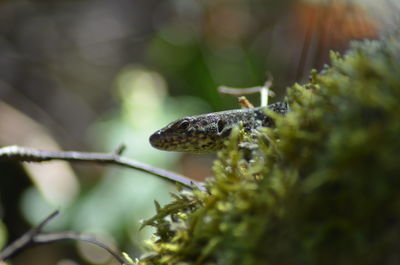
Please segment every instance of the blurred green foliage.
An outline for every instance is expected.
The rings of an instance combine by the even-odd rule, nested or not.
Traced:
[[[7,240],[7,231],[6,227],[5,227],[3,222],[0,219],[0,248],[1,250],[4,246]]]
[[[155,62],[163,74],[168,77],[171,84],[179,93],[189,93],[195,96],[203,98],[215,109],[223,109],[227,107],[221,97],[216,88],[222,84],[226,84],[239,87],[244,87],[263,84],[267,75],[260,69],[265,69],[264,64],[260,62],[256,62],[261,58],[240,47],[234,47],[230,49],[216,51],[205,47],[201,47],[201,43],[197,43],[190,46],[176,45],[171,44],[157,37],[153,42],[150,48],[150,56]],[[234,98],[225,98],[225,101],[229,99],[231,104]]]
[[[216,89],[219,85],[225,85],[237,87],[249,87],[263,84],[267,77],[267,72],[272,72],[277,79],[274,87],[281,87],[282,83],[281,76],[288,77],[286,73],[292,69],[292,64],[297,64],[297,59],[288,56],[288,49],[292,52],[302,45],[300,41],[294,50],[286,47],[273,37],[276,25],[291,9],[295,1],[291,0],[279,1],[215,1],[211,2],[193,1],[178,1],[171,1],[171,6],[164,5],[160,9],[160,13],[158,29],[147,50],[148,62],[154,67],[166,78],[171,87],[172,95],[182,94],[195,96],[203,99],[211,105],[213,109],[220,110],[231,108],[236,105],[235,98],[219,95]],[[293,37],[292,32],[286,35],[288,39]],[[283,91],[277,91],[280,96]]]
[[[157,215],[144,223],[157,228],[155,236],[149,243],[150,248],[140,264],[328,264],[396,264],[400,258],[400,192],[400,165],[399,161],[400,139],[400,36],[398,32],[381,40],[355,43],[344,57],[336,53],[331,53],[332,67],[327,67],[320,73],[312,72],[310,82],[305,85],[295,85],[288,89],[287,101],[291,104],[292,111],[284,117],[270,113],[276,119],[276,128],[263,129],[255,138],[238,130],[234,132],[226,148],[220,152],[214,166],[215,178],[207,181],[208,191],[178,192],[173,202],[163,207],[156,205]],[[256,151],[245,147],[255,143],[260,147]]]

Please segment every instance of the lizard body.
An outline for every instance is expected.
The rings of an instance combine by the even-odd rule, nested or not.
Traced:
[[[219,151],[223,146],[224,142],[229,136],[233,128],[241,123],[245,129],[249,131],[261,127],[271,127],[275,124],[272,119],[264,112],[268,109],[283,115],[288,112],[290,106],[285,102],[277,102],[268,106],[246,109],[241,109],[210,113],[196,116],[185,117],[172,122],[168,125],[152,134],[149,139],[152,146],[158,149],[169,151],[175,151],[197,153],[209,153]]]

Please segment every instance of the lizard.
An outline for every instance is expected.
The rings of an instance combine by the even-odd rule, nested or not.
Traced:
[[[289,111],[289,106],[287,102],[282,101],[266,106],[243,109],[239,109],[216,112],[194,116],[184,117],[172,122],[163,128],[157,131],[150,136],[149,140],[152,146],[158,149],[169,151],[173,151],[195,153],[209,153],[216,152],[224,146],[224,141],[227,140],[233,128],[241,123],[247,132],[260,127],[274,127],[274,120],[265,113],[267,109],[283,115]]]

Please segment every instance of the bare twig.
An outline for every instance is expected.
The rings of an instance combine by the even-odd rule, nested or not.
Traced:
[[[88,235],[72,232],[58,232],[56,233],[47,233],[39,234],[35,236],[33,242],[39,244],[45,244],[53,242],[61,241],[66,240],[72,240],[88,242],[102,248],[112,255],[116,260],[122,264],[133,264],[123,257],[123,256],[119,254],[109,246],[104,243],[97,240],[94,236]]]
[[[34,236],[38,234],[44,226],[45,225],[53,218],[60,213],[59,212],[58,210],[52,213],[37,226],[33,228],[28,231],[15,241],[5,248],[0,252],[0,261],[5,260],[13,256],[14,255],[23,248],[31,244],[32,244]]]
[[[261,106],[267,106],[268,102],[268,96],[274,97],[275,93],[269,89],[272,85],[272,81],[273,79],[271,74],[268,74],[268,79],[264,84],[263,86],[259,86],[247,88],[235,88],[231,87],[223,86],[218,87],[218,92],[220,93],[238,96],[248,94],[260,93],[261,97]]]
[[[226,94],[238,96],[242,95],[259,93],[264,87],[265,86],[260,86],[245,88],[236,88],[224,86],[220,86],[219,88],[218,86],[218,92],[224,94]],[[273,96],[274,94],[271,90],[268,95]]]
[[[117,260],[122,264],[134,265],[124,257],[105,244],[99,241],[93,236],[70,232],[44,233],[40,232],[46,224],[57,215],[60,214],[58,210],[51,214],[37,226],[31,229],[24,234],[19,238],[13,242],[0,252],[0,261],[4,261],[10,258],[16,254],[20,251],[29,246],[35,244],[45,244],[58,241],[65,240],[72,240],[83,241],[91,243],[100,247],[104,249],[108,252]]]
[[[124,144],[120,144],[114,151],[113,153],[117,155],[122,155],[122,154],[126,149],[126,145]]]
[[[268,79],[264,84],[263,88],[260,91],[261,102],[261,106],[267,106],[268,104],[268,100],[269,96],[274,97],[275,95],[270,89],[272,85],[273,79],[272,74],[270,73],[268,73]]]
[[[205,189],[201,184],[182,175],[161,169],[118,155],[123,151],[124,148],[119,148],[111,154],[87,152],[67,151],[62,151],[58,152],[41,150],[17,146],[8,146],[0,148],[0,160],[7,160],[27,162],[41,162],[53,160],[75,161],[114,164],[138,170],[157,176],[192,189],[196,187],[201,190]]]

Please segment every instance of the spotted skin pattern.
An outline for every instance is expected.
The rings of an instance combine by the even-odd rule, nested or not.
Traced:
[[[158,149],[169,151],[173,151],[195,153],[211,153],[220,150],[223,146],[225,141],[229,136],[233,128],[241,123],[245,130],[250,131],[259,127],[271,127],[275,124],[270,117],[266,115],[265,110],[269,109],[275,112],[283,115],[288,112],[290,106],[285,102],[278,102],[267,106],[248,109],[243,109],[231,110],[181,118],[169,124],[165,127],[152,134],[149,139],[152,146]]]

